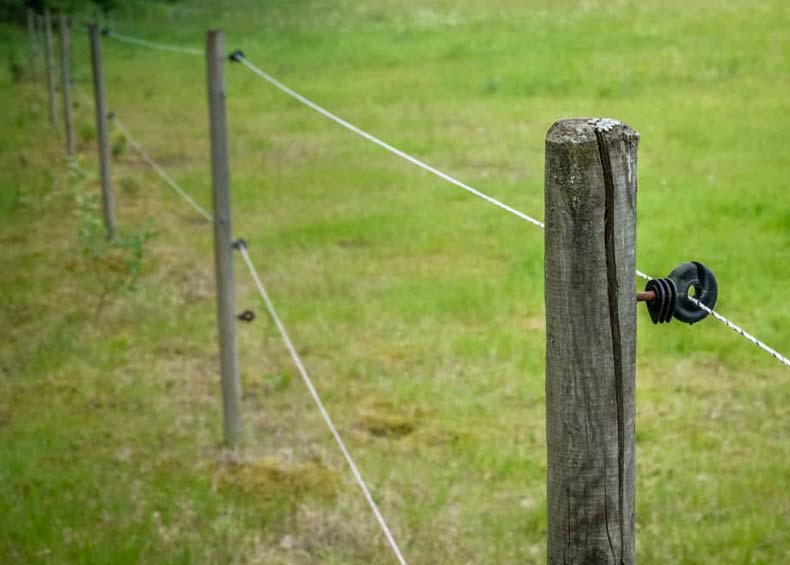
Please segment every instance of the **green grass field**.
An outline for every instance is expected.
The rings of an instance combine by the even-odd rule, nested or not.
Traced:
[[[66,166],[62,137],[49,132],[44,82],[11,71],[28,56],[23,29],[3,25],[0,130],[0,325],[0,563],[387,563],[395,561],[265,312],[240,259],[236,272],[238,309],[254,308],[258,320],[238,328],[245,428],[243,444],[236,454],[222,450],[211,231],[114,133],[113,173],[121,230],[132,237],[152,225],[135,288],[106,291],[106,283],[130,268],[114,251],[97,262],[91,199],[98,191],[92,106],[77,103],[80,171]],[[785,1],[600,1],[300,0],[204,2],[136,4],[115,16],[115,30],[156,41],[201,48],[206,28],[223,27],[228,49],[242,48],[250,60],[341,116],[526,213],[543,218],[543,149],[546,129],[559,117],[614,116],[640,131],[637,268],[662,277],[680,262],[699,259],[714,269],[720,285],[719,310],[786,355],[790,350],[790,180],[790,5]],[[227,68],[234,232],[245,239],[288,329],[410,563],[540,563],[545,561],[545,468],[543,232],[365,142],[281,94],[237,64]],[[790,371],[713,319],[694,326],[654,326],[640,307],[637,370],[637,556],[641,563],[790,563]],[[104,44],[108,104],[140,142],[202,205],[211,206],[204,60],[198,57],[153,51],[108,40]],[[78,84],[91,92],[86,35],[74,34],[72,72]]]

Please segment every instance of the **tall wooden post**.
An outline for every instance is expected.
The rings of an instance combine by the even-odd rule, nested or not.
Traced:
[[[612,120],[567,119],[556,122],[547,133],[545,159],[545,227],[546,377],[548,558],[548,564],[633,564],[635,560],[634,527],[635,501],[635,343],[636,323],[635,252],[637,131]]]
[[[27,26],[30,46],[29,49],[29,62],[33,79],[37,81],[38,75],[38,45],[36,19],[36,15],[32,8],[27,7]]]
[[[57,130],[57,115],[55,93],[55,73],[53,53],[53,46],[51,14],[49,10],[45,8],[44,15],[45,55],[47,79],[48,102],[49,110],[50,124],[53,130]]]
[[[107,113],[105,105],[105,98],[102,67],[100,35],[97,24],[93,23],[89,28],[95,113],[96,113],[96,128],[100,170],[103,213],[108,238],[112,239],[115,234],[115,208],[111,182],[111,164],[108,134]]]
[[[59,38],[62,100],[64,119],[64,126],[66,137],[66,153],[68,158],[74,158],[76,152],[73,126],[69,76],[69,39],[68,18],[62,13],[59,14]]]
[[[226,59],[222,31],[208,31],[206,45],[211,155],[214,219],[214,238],[218,325],[223,404],[224,438],[226,443],[233,446],[238,443],[241,433],[241,421],[240,402],[241,394],[236,345],[236,324],[234,294],[230,203],[224,68]]]

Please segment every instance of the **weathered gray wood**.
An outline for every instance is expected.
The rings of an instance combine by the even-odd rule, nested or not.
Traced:
[[[32,76],[34,80],[38,80],[38,44],[36,20],[36,15],[32,8],[27,8],[27,27],[30,45],[29,48],[29,62]]]
[[[64,119],[64,126],[66,137],[66,151],[67,157],[72,158],[75,156],[76,152],[72,116],[72,107],[70,93],[69,70],[69,39],[68,18],[62,13],[59,14],[59,37],[61,80],[62,100]]]
[[[44,12],[45,56],[49,114],[51,129],[57,130],[57,114],[55,94],[55,73],[53,53],[52,24],[50,12],[47,8]]]
[[[631,564],[635,562],[634,531],[635,495],[635,338],[636,327],[635,272],[636,176],[638,133],[624,125],[615,125],[608,131],[598,130],[584,118],[557,121],[547,133],[545,161],[545,226],[546,378],[548,558],[548,563],[591,564]],[[611,166],[610,184],[603,168]]]
[[[115,208],[111,180],[111,164],[107,118],[107,111],[105,105],[105,98],[102,67],[100,35],[97,24],[93,23],[89,27],[95,114],[96,114],[96,129],[100,171],[103,214],[108,238],[112,239],[115,234]]]
[[[241,416],[240,403],[241,395],[236,344],[236,324],[234,294],[229,179],[225,98],[225,80],[224,67],[226,58],[221,31],[208,31],[206,44],[208,91],[214,219],[214,238],[217,302],[217,309],[223,406],[224,438],[227,444],[233,446],[238,443],[241,433]]]

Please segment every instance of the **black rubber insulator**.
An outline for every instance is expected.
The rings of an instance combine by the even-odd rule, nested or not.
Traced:
[[[230,53],[228,58],[232,62],[238,62],[244,59],[244,54],[242,50],[238,49]]]
[[[666,295],[671,298],[666,301],[665,309],[663,314],[665,322],[669,323],[673,316],[677,302],[673,298],[676,296],[677,290],[675,283],[672,279],[665,279],[661,281],[665,288]]]
[[[661,286],[657,279],[650,279],[645,286],[645,291],[653,291],[655,294],[655,298],[651,301],[646,303],[646,304],[652,323],[657,324],[662,322],[661,312],[663,308],[664,300],[663,291]]]
[[[247,243],[244,239],[238,238],[240,239],[235,240],[232,244],[233,249],[238,250],[242,248],[248,248]]]
[[[698,262],[688,262],[678,266],[669,274],[668,278],[676,282],[677,288],[677,297],[674,314],[675,318],[689,324],[693,324],[707,317],[708,313],[688,298],[689,288],[694,287],[694,298],[711,309],[715,306],[717,300],[718,288],[716,279],[712,272],[704,265]]]
[[[715,306],[718,289],[715,277],[709,269],[699,262],[688,262],[680,265],[673,270],[666,279],[651,279],[647,284],[645,290],[655,292],[656,298],[651,302],[647,303],[647,308],[653,323],[669,323],[673,317],[683,323],[693,324],[707,317],[708,313],[699,306],[688,297],[689,289],[694,287],[694,298],[711,309]]]
[[[651,279],[646,286],[646,290],[655,292],[656,298],[651,302],[647,303],[648,311],[654,324],[670,322],[673,314],[675,301],[675,289],[674,282],[668,279]]]

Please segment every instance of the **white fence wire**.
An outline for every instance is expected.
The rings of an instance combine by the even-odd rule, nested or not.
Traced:
[[[283,324],[249,254],[245,243],[239,243],[238,248],[256,287],[302,379],[340,450],[399,563],[405,565],[405,559],[358,468],[331,418]],[[537,227],[545,228],[545,223],[535,218],[517,210],[411,155],[395,147],[324,108],[281,82],[251,62],[239,51],[231,58],[240,63],[253,73],[284,93],[339,125],[418,167],[484,200]],[[209,223],[213,221],[212,215],[195,201],[145,150],[132,135],[117,116],[113,116],[113,123],[142,159],[199,215]],[[785,365],[790,366],[790,360],[697,299],[690,296],[691,300],[710,315]],[[105,35],[121,42],[158,50],[198,56],[203,55],[203,50],[159,43],[129,36],[108,30]],[[653,278],[638,269],[636,275],[646,280]],[[87,95],[77,86],[77,92],[84,100],[89,101]]]
[[[371,493],[338,430],[331,418],[296,350],[250,257],[245,242],[237,246],[266,307],[308,390],[349,467],[354,478],[363,494],[399,563],[406,565],[406,561],[390,529],[373,498]],[[209,223],[213,223],[213,216],[195,202],[181,186],[158,164],[130,134],[117,116],[113,116],[113,121],[121,133],[152,169],[204,219]]]
[[[375,516],[378,523],[384,533],[388,543],[397,559],[403,565],[407,565],[403,555],[369,490],[360,472],[323,403],[288,334],[284,327],[248,253],[246,244],[239,244],[238,248],[261,296],[263,301],[281,336],[297,369],[301,376],[326,424],[333,436],[367,502]]]
[[[545,223],[510,206],[429,165],[423,161],[391,145],[370,133],[354,125],[319,105],[286,85],[248,60],[242,53],[235,52],[232,59],[241,63],[252,72],[279,90],[341,126],[420,168],[540,228],[545,229]],[[721,314],[692,298],[694,302],[714,318],[725,325],[784,365],[790,366],[790,360]],[[201,50],[151,42],[119,34],[109,31],[108,36],[119,40],[159,50],[180,52],[195,55],[203,54]],[[653,278],[638,269],[636,275],[646,280]]]

